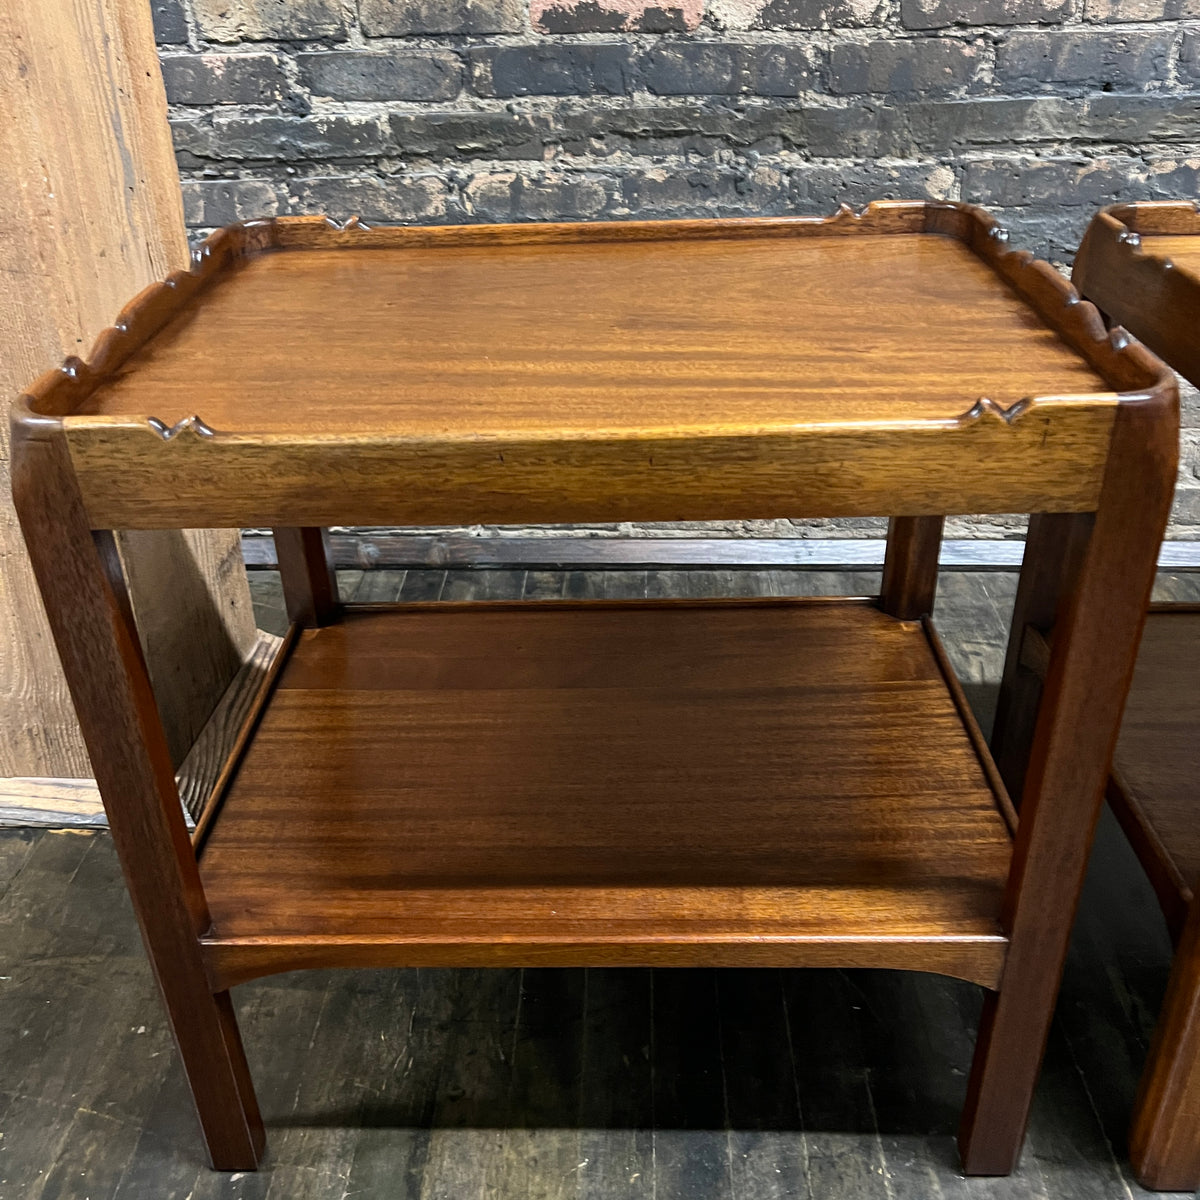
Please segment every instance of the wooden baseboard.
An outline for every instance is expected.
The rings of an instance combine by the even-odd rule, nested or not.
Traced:
[[[342,569],[403,568],[420,569],[541,569],[630,570],[727,568],[766,569],[843,569],[882,568],[886,542],[877,538],[808,539],[633,537],[412,535],[365,532],[330,534],[329,544],[335,567]],[[1018,569],[1021,563],[1025,541],[992,539],[946,539],[938,558],[941,567],[956,569]],[[243,554],[248,568],[273,568],[278,565],[272,538],[255,533],[242,535]],[[1200,568],[1200,542],[1166,542],[1158,564],[1167,569]]]
[[[189,825],[213,786],[266,670],[283,640],[260,631],[255,646],[219,702],[179,769],[176,777]],[[58,828],[107,828],[107,820],[94,779],[70,779],[11,777],[0,779],[0,827],[27,826]]]

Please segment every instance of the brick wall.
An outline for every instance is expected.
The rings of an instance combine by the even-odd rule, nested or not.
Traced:
[[[1200,196],[1200,0],[152,0],[190,227],[198,231],[245,217],[312,212],[377,221],[441,222],[830,212],[839,203],[886,197],[946,197],[977,201],[1003,216],[1019,243],[1066,264],[1094,208],[1116,200]],[[1176,533],[1200,537],[1200,489],[1195,473],[1200,428],[1187,432]],[[1200,425],[1195,400],[1188,403],[1187,425]]]

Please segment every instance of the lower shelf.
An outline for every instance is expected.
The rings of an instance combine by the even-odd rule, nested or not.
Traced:
[[[1155,888],[1173,933],[1178,935],[1200,873],[1200,676],[1200,608],[1187,605],[1161,605],[1152,610],[1146,624],[1132,687],[1127,701],[1108,797]]]
[[[214,925],[206,941],[215,980],[224,985],[272,971],[319,965],[663,964],[884,966],[936,971],[995,986],[1008,945],[997,922],[1012,846],[981,744],[964,721],[930,629],[894,620],[863,601],[433,605],[350,611],[335,625],[301,635],[234,778],[199,861]]]

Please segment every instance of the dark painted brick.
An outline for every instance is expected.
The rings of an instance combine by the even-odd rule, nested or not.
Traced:
[[[1200,16],[1200,0],[1085,0],[1084,15],[1086,20],[1096,22],[1137,22]]]
[[[632,216],[645,217],[666,216],[768,214],[786,211],[789,199],[788,180],[782,172],[768,168],[706,166],[700,167],[669,167],[635,170],[622,173],[621,186],[624,205]]]
[[[845,107],[808,107],[803,110],[808,149],[814,156],[824,158],[869,158],[894,155],[905,139],[902,110],[887,102],[866,99]]]
[[[1136,198],[1133,193],[1142,165],[1136,160],[1110,158],[1090,159],[1053,158],[1049,159],[1021,159],[975,162],[967,165],[963,180],[963,198],[984,205],[1011,206],[1042,205],[1097,205]]]
[[[744,91],[742,46],[737,44],[695,41],[691,42],[670,42],[651,49],[644,57],[641,64],[642,77],[648,90],[658,95],[732,95]]]
[[[836,94],[887,93],[893,94],[942,93],[963,88],[971,82],[979,59],[978,45],[957,39],[932,39],[883,40],[866,43],[845,43],[835,46],[831,58],[830,89]]]
[[[403,36],[417,34],[487,34],[517,32],[524,28],[524,7],[520,0],[360,0],[360,18],[363,30],[368,36]]]
[[[694,41],[668,43],[648,50],[641,62],[642,80],[649,91],[659,95],[736,95],[746,93],[768,96],[797,96],[799,92],[816,84],[820,67],[808,47],[767,43],[741,43]]]
[[[1096,95],[1088,100],[1085,112],[1073,136],[1078,140],[1132,145],[1135,149],[1154,143],[1200,142],[1200,95],[1121,96]]]
[[[1059,23],[1072,15],[1073,0],[901,0],[901,20],[905,27],[917,30],[942,28],[953,25],[972,26],[1029,24],[1036,23]]]
[[[1083,101],[1048,97],[1008,98],[979,97],[963,100],[918,102],[907,106],[904,112],[907,135],[898,137],[889,153],[898,156],[924,157],[952,153],[958,148],[990,147],[1051,143],[1070,139],[1075,133],[1083,106]]]
[[[188,29],[182,0],[152,0],[151,8],[155,37],[158,44],[175,44],[186,43],[188,39]]]
[[[1177,68],[1180,81],[1186,84],[1195,84],[1200,83],[1200,31],[1193,29],[1186,29],[1181,42]]]
[[[445,181],[434,176],[350,177],[306,177],[292,181],[287,193],[287,210],[296,214],[324,214],[340,221],[358,214],[366,223],[419,222],[437,222],[446,218],[449,200],[449,188]]]
[[[294,40],[339,39],[345,37],[346,29],[340,0],[191,0],[193,13],[200,33],[206,40],[229,43],[245,40]]]
[[[374,52],[343,51],[299,54],[296,59],[302,82],[315,94],[345,100],[371,101],[376,100],[429,101],[448,100],[457,96],[462,87],[463,65],[458,55],[447,51],[421,50],[414,51]]]
[[[598,216],[608,205],[614,181],[610,178],[570,173],[545,172],[532,177],[510,172],[492,172],[472,177],[462,191],[469,217],[485,221],[583,219]]]
[[[1159,160],[1152,162],[1146,176],[1145,197],[1151,199],[1178,199],[1182,197],[1194,197],[1200,194],[1200,161],[1191,157],[1181,160]]]
[[[998,47],[996,77],[1001,84],[1024,86],[1032,84],[1078,84],[1102,88],[1142,88],[1165,78],[1171,36],[1169,32],[1112,30],[1089,32],[1067,31],[1014,33]]]
[[[251,105],[278,103],[287,85],[277,57],[269,54],[166,54],[160,56],[166,95],[170,103],[189,106],[235,104]]]
[[[556,123],[545,115],[508,112],[477,112],[444,111],[440,112],[396,113],[389,117],[392,141],[401,155],[443,161],[458,159],[541,160]]]
[[[752,148],[763,154],[804,148],[807,138],[805,114],[797,107],[759,103],[748,107],[707,104],[607,108],[575,106],[554,112],[549,120],[562,154],[605,157],[619,152],[643,156],[712,156],[724,150]]]
[[[747,90],[756,95],[767,97],[797,97],[800,93],[819,87],[822,64],[811,48],[798,45],[753,44],[743,48],[743,63],[748,82]]]
[[[211,123],[173,123],[176,148],[203,159],[240,161],[269,160],[291,161],[309,159],[322,160],[373,157],[389,148],[378,123],[373,119],[331,115],[319,115],[308,118],[273,116],[216,116]]]
[[[882,2],[872,7],[846,0],[768,0],[762,6],[751,26],[756,29],[812,29],[880,25],[886,10]]]
[[[908,164],[889,166],[873,162],[829,166],[803,165],[791,173],[791,203],[795,211],[807,214],[826,215],[836,210],[839,204],[846,203],[859,207],[875,199],[945,198],[946,186],[954,181],[953,171],[933,164]]]
[[[530,9],[533,27],[541,33],[556,34],[599,32],[639,32],[654,33],[685,32],[698,26],[703,15],[703,0],[686,0],[682,3],[672,3],[668,0],[643,0],[641,4],[615,3],[610,0],[533,0]]]
[[[267,181],[245,180],[184,180],[182,186],[186,224],[193,227],[214,227],[230,224],[238,221],[276,216],[280,209],[275,185]]]
[[[527,95],[584,95],[594,93],[611,95],[625,93],[629,87],[632,63],[631,48],[625,43],[602,44],[547,43],[533,46],[491,46],[473,48],[470,54],[472,88],[481,96],[508,97]]]

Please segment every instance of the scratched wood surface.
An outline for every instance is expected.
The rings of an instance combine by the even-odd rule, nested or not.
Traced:
[[[815,1200],[1103,1200],[1150,1196],[1131,1179],[1123,1148],[1130,1105],[1170,963],[1170,945],[1153,894],[1112,820],[1104,819],[1020,1169],[1007,1181],[959,1177],[953,1141],[979,1009],[980,990],[951,980],[896,972],[653,970],[426,970],[300,972],[248,984],[234,992],[271,1138],[270,1157],[257,1175],[220,1176],[201,1165],[186,1093],[107,836],[25,830],[0,831],[0,1199],[52,1197],[337,1200],[347,1197],[565,1197],[594,1200],[641,1197],[808,1198]],[[341,572],[341,593],[360,600],[810,594],[876,591],[878,572],[714,571],[551,572],[521,571]],[[1009,573],[943,572],[934,617],[984,726],[1003,663],[1003,638],[1016,580]],[[255,572],[250,581],[260,625],[281,632],[284,608],[274,573]],[[1200,579],[1186,574],[1162,578],[1162,595],[1200,600]]]
[[[6,406],[32,379],[70,354],[82,354],[130,296],[188,260],[182,205],[148,5],[121,0],[40,0],[35,4],[0,4],[0,353],[0,393]],[[235,533],[215,531],[139,534],[121,540],[133,603],[175,761],[180,761],[255,638]],[[89,778],[92,774],[10,502],[8,421],[0,420],[0,693],[5,697],[5,718],[0,727],[0,776],[42,779],[0,803],[42,796],[51,779]]]

